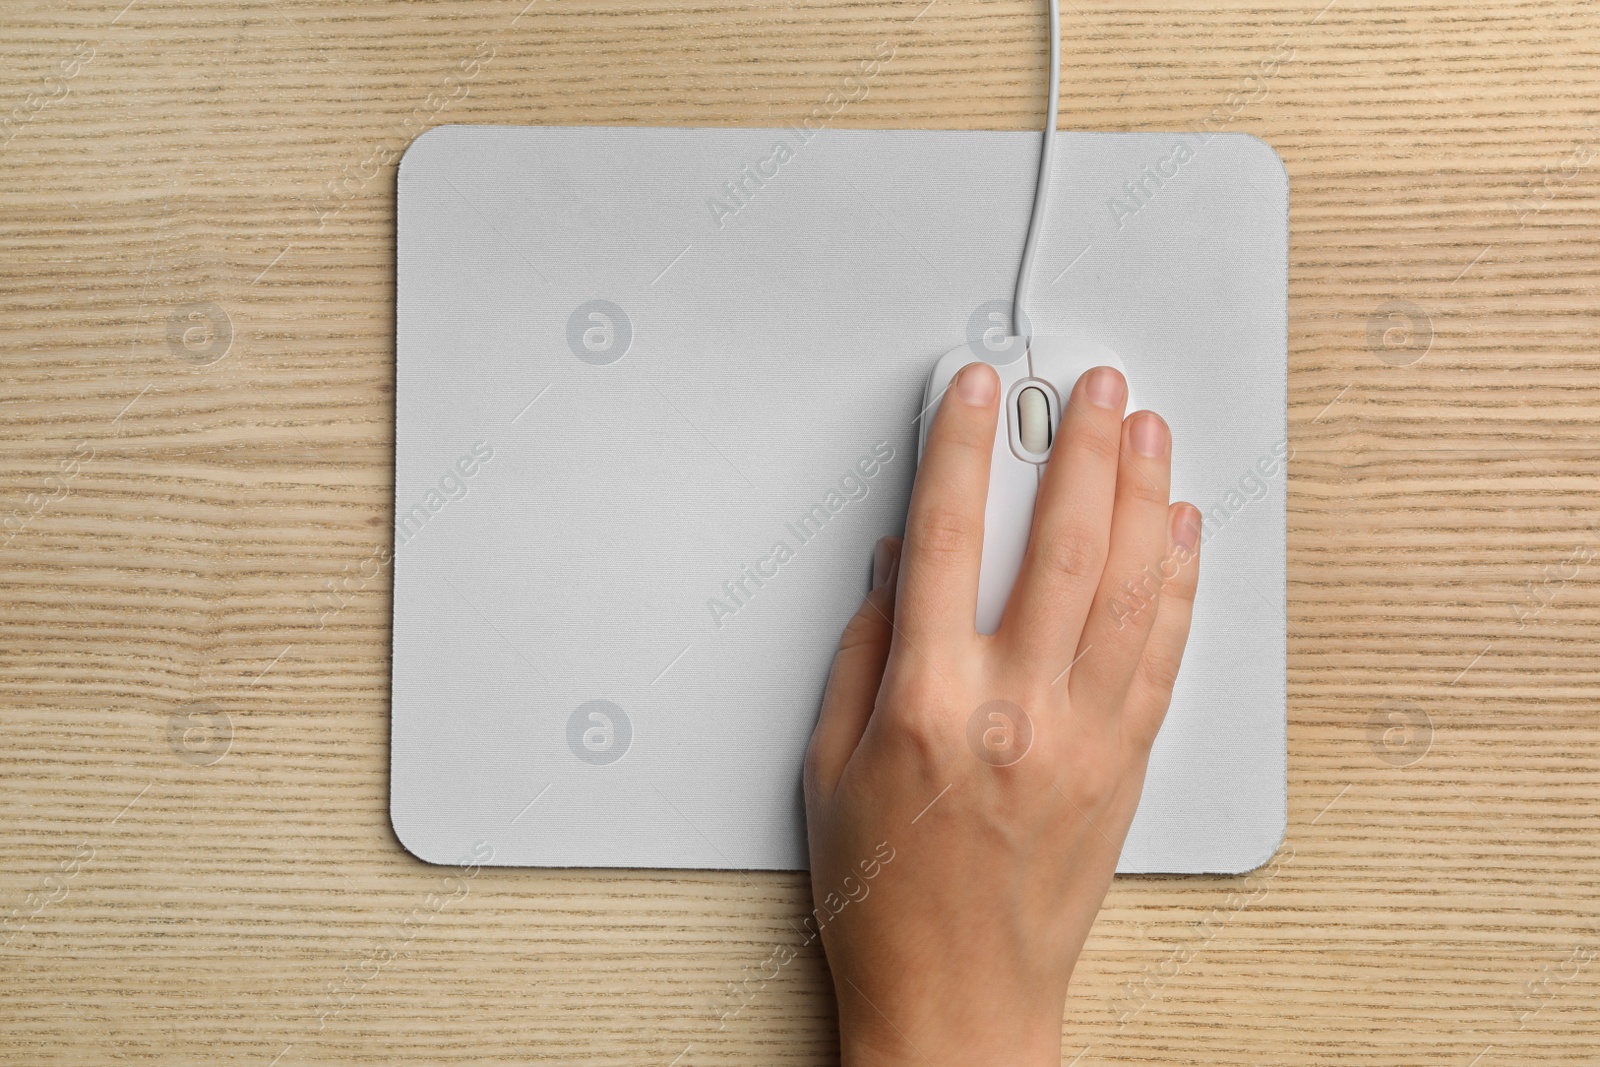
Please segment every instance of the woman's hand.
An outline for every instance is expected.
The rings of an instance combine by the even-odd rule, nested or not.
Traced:
[[[1170,436],[1164,421],[1149,411],[1123,418],[1127,385],[1114,368],[1091,370],[1074,389],[1040,488],[1026,557],[998,632],[986,637],[974,629],[984,511],[999,400],[998,375],[981,362],[963,369],[940,406],[919,468],[904,542],[879,542],[872,593],[844,632],[807,757],[804,777],[815,914],[835,981],[844,1064],[1058,1065],[1068,980],[1109,884],[1141,793],[1150,748],[1165,715],[1186,639],[1198,570],[1200,515],[1191,504],[1169,505]]]

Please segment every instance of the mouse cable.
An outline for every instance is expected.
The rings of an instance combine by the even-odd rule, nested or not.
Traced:
[[[1022,335],[1022,324],[1027,318],[1024,312],[1024,302],[1032,271],[1037,242],[1045,214],[1051,175],[1057,121],[1060,68],[1059,0],[1049,0],[1049,84],[1046,122],[1043,133],[1035,195],[1012,307],[1012,335]]]

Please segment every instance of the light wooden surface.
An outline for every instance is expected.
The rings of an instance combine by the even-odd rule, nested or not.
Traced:
[[[1033,128],[1042,116],[1043,3],[1025,0],[735,2],[538,0],[395,3],[9,0],[0,24],[0,156],[0,500],[4,635],[0,647],[0,1060],[18,1064],[810,1064],[833,1060],[832,1000],[815,953],[731,998],[809,905],[801,875],[482,870],[458,888],[399,849],[386,821],[389,572],[365,563],[391,536],[393,154],[418,129],[443,122],[772,126],[800,119],[884,39],[897,57],[840,125]],[[1064,1033],[1064,1060],[1080,1064],[1595,1064],[1600,1057],[1600,540],[1595,523],[1600,320],[1600,10],[1575,0],[1073,2],[1064,15],[1063,125],[1104,131],[1224,127],[1273,143],[1291,172],[1290,835],[1276,868],[1254,878],[1119,878],[1081,964]],[[308,600],[347,573],[350,603],[321,629]],[[227,356],[209,364],[208,314],[232,326]],[[1283,48],[1293,53],[1269,78],[1247,80]],[[1418,729],[1370,726],[1392,712]],[[489,50],[469,79],[445,80]]]

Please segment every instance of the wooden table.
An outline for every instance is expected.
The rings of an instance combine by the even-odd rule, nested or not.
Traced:
[[[394,3],[11,0],[0,22],[0,339],[0,503],[5,587],[0,760],[0,1061],[19,1064],[725,1064],[829,1062],[835,1057],[832,997],[814,952],[765,985],[752,976],[809,905],[802,875],[482,870],[458,888],[399,849],[386,819],[389,571],[393,402],[394,157],[417,131],[437,123],[775,125],[799,120],[883,40],[896,59],[839,125],[1034,128],[1042,115],[1044,5],[1034,0],[813,0],[791,4],[519,0]],[[1080,1064],[1593,1064],[1600,1061],[1600,535],[1593,522],[1600,399],[1596,287],[1600,277],[1600,10],[1575,0],[1089,2],[1066,5],[1062,125],[1099,130],[1224,129],[1256,133],[1278,148],[1292,176],[1290,581],[1290,833],[1276,863],[1252,878],[1119,878],[1081,964],[1064,1032],[1064,1060]],[[311,604],[338,582],[345,607],[325,620]]]

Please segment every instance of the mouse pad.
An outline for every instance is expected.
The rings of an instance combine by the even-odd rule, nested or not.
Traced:
[[[1031,205],[1041,136],[1028,132],[442,126],[417,138],[399,166],[391,820],[402,845],[423,860],[534,866],[802,869],[807,865],[799,769],[839,633],[868,588],[873,541],[901,531],[916,463],[917,420],[928,373],[943,353],[1005,326]],[[1273,149],[1246,134],[1062,134],[1030,298],[1031,332],[1078,330],[1120,353],[1141,403],[1164,414],[1175,433],[1174,493],[1204,511],[1203,575],[1188,653],[1118,870],[1125,872],[1241,872],[1266,862],[1286,828],[1285,533],[1288,177]]]

